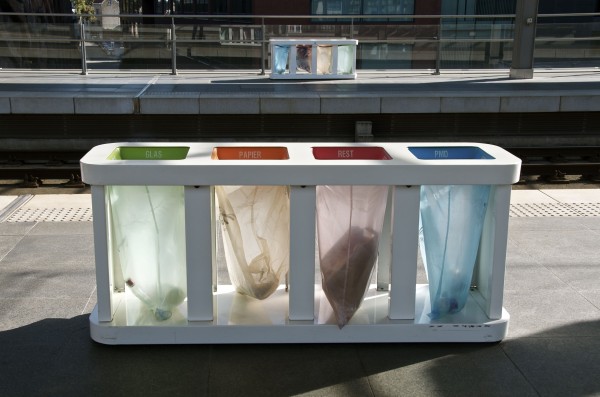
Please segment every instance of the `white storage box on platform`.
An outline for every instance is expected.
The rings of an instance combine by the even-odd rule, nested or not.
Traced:
[[[92,195],[98,302],[90,317],[92,339],[107,344],[273,343],[404,342],[490,342],[502,340],[507,334],[509,316],[502,306],[511,185],[519,180],[520,160],[497,146],[472,143],[397,143],[365,144],[304,143],[277,144],[143,143],[115,143],[94,147],[81,161],[83,181],[91,185]],[[341,251],[356,249],[349,262],[359,263],[361,257],[373,258],[371,244],[378,244],[376,272],[366,290],[351,291],[354,298],[361,298],[359,307],[340,324],[318,278],[316,211],[326,209],[327,201],[317,202],[317,189],[324,187],[390,187],[381,235],[375,223],[346,221],[343,214],[335,218],[320,216],[319,230],[327,231],[329,223],[348,222],[334,236],[357,235],[362,244]],[[236,235],[241,216],[214,198],[216,186],[284,187],[276,191],[277,223],[284,222],[272,237],[265,237],[255,224],[250,228],[254,241],[242,243],[249,256],[236,257],[247,266],[249,280],[273,280],[279,284],[257,299],[216,278],[218,226]],[[419,245],[426,256],[430,284],[416,284]],[[371,202],[354,195],[356,207],[381,206],[381,198]],[[471,228],[467,244],[457,244],[453,238],[465,228]],[[246,199],[267,200],[256,190],[240,189]],[[338,262],[325,252],[320,255],[335,270]],[[269,264],[275,257],[279,258],[276,279]],[[326,287],[334,291],[340,280],[331,277]],[[278,239],[277,253],[268,250],[271,238]],[[343,238],[331,237],[332,244],[338,251]],[[259,219],[253,208],[246,219]],[[352,210],[349,217],[362,216]]]
[[[270,39],[271,67],[270,79],[356,79],[356,49],[358,41],[353,39],[317,38],[308,38],[304,39]]]

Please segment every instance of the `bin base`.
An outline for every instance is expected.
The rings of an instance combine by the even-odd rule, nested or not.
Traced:
[[[428,315],[430,310],[427,284],[418,284],[416,289],[415,320],[389,320],[388,315],[388,292],[376,291],[376,286],[372,285],[361,307],[347,325],[340,330],[336,324],[331,309],[319,286],[315,286],[315,319],[311,321],[293,321],[288,319],[288,295],[282,287],[265,301],[258,301],[236,293],[231,286],[220,286],[215,296],[214,319],[210,321],[186,321],[187,308],[185,303],[178,307],[169,321],[158,322],[140,306],[137,300],[125,293],[115,294],[115,313],[112,322],[99,322],[96,306],[90,316],[90,330],[92,339],[99,343],[112,345],[127,344],[209,344],[260,343],[363,343],[392,342],[498,342],[507,335],[509,315],[503,308],[501,319],[491,321],[479,306],[474,296],[470,296],[464,309],[459,313],[433,321]]]

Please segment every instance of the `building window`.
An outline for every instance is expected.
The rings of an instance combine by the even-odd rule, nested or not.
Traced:
[[[313,15],[407,15],[414,15],[414,0],[311,0],[311,8]],[[406,19],[385,18],[387,19],[377,19],[377,21],[397,21]]]

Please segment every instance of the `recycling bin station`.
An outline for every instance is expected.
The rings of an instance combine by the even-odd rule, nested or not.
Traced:
[[[206,143],[122,142],[96,146],[81,159],[82,180],[91,186],[97,290],[97,304],[90,316],[91,339],[104,344],[318,343],[386,342],[496,342],[507,336],[509,315],[502,306],[511,186],[519,180],[521,161],[498,146],[475,143]],[[353,280],[335,278],[368,261],[370,267],[355,277],[365,284],[348,292],[358,304],[339,322],[332,312],[331,296],[339,296],[337,288]],[[326,188],[352,199],[348,205],[353,209],[334,217],[318,190]],[[224,260],[237,262],[238,282],[221,280],[223,255],[218,255],[224,245],[229,252]],[[425,264],[429,284],[417,284],[419,256]],[[453,243],[453,237],[467,227],[470,243],[463,246]],[[371,222],[369,206],[380,208],[378,222]],[[374,200],[369,194],[381,187],[387,189]],[[337,221],[346,222],[338,231],[329,233]],[[236,211],[237,202],[246,207],[246,216]],[[347,222],[342,218],[363,216],[363,206],[365,219]],[[260,228],[267,222],[272,230],[265,232]],[[249,284],[253,294],[244,291]],[[351,195],[338,188],[347,187]]]
[[[276,38],[268,40],[271,56],[271,68],[270,79],[356,79],[356,55],[358,40],[338,38]]]

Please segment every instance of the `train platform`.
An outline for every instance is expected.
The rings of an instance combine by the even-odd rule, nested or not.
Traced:
[[[600,107],[600,68],[536,69],[533,79],[510,80],[508,69],[484,70],[444,70],[437,76],[430,70],[387,71],[359,70],[357,80],[273,80],[257,71],[182,71],[173,76],[167,71],[122,71],[118,72],[94,71],[84,75],[77,71],[46,70],[42,71],[0,70],[0,114],[26,115],[31,114],[87,115],[94,114],[121,115],[166,115],[171,114],[206,115],[349,114],[464,113],[580,112],[597,111]]]
[[[516,186],[512,193],[504,300],[504,306],[511,315],[508,336],[502,342],[487,344],[361,344],[129,346],[107,346],[91,341],[88,318],[96,301],[91,202],[90,194],[42,194],[4,191],[0,198],[0,351],[0,396],[122,396],[126,395],[269,396],[583,396],[600,395],[600,270],[600,188],[581,189]]]

